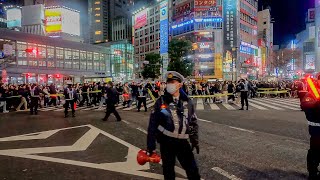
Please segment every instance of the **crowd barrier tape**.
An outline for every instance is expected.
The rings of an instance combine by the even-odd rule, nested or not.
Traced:
[[[261,92],[255,92],[258,94],[279,94],[288,93],[289,90],[284,90],[280,91],[275,91]]]
[[[235,95],[232,93],[228,93],[226,94],[221,94],[207,95],[202,95],[188,96],[191,98],[203,98],[218,97],[226,96]]]
[[[268,91],[275,90],[275,88],[258,88],[258,91]]]
[[[86,92],[76,93],[79,94],[88,94],[95,93],[99,93],[102,91],[100,90],[96,91],[92,91]],[[52,97],[57,97],[58,96],[62,97],[65,95],[63,94],[49,94],[45,96]],[[18,96],[14,96],[4,97],[7,98],[19,98],[23,97],[20,95],[16,95]]]

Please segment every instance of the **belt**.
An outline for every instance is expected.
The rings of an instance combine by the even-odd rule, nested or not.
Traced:
[[[313,126],[315,126],[320,127],[320,123],[316,123],[309,121],[308,120],[308,125]]]
[[[180,134],[171,132],[165,129],[163,126],[159,125],[158,128],[158,130],[164,134],[165,135],[173,138],[182,139],[188,139],[189,137],[189,135],[187,134]]]

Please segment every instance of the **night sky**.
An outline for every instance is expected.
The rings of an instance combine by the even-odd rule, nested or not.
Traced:
[[[259,0],[259,11],[264,7],[264,9],[269,6],[271,7],[271,15],[275,22],[274,29],[274,44],[282,44],[288,42],[293,39],[295,34],[305,29],[305,14],[309,8],[314,8],[314,0]]]

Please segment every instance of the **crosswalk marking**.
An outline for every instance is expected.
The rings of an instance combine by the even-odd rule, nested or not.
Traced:
[[[293,104],[300,105],[300,100],[296,101],[292,101],[288,99],[287,100],[281,99],[277,99],[277,101],[284,102],[289,102]]]
[[[230,110],[234,110],[236,109],[229,104],[222,103],[222,107],[223,105],[226,109]]]
[[[290,102],[277,101],[276,103],[277,103],[288,106],[295,108],[300,108],[300,105],[293,104]],[[269,102],[273,102],[275,101],[265,99],[265,101]]]
[[[258,101],[254,101],[250,99],[249,98],[249,102],[253,102],[257,104],[265,106],[273,109],[280,110],[284,110],[284,109],[277,107],[264,103]]]
[[[204,110],[204,106],[202,98],[198,98],[196,104],[196,110]]]
[[[271,104],[277,106],[281,106],[283,105],[273,102],[269,102],[271,101],[265,100],[263,101],[268,101],[269,104]],[[289,106],[285,107],[288,109],[294,110],[298,110],[297,111],[301,109],[291,107]],[[255,100],[259,101],[261,100],[257,99]]]
[[[215,104],[209,104],[211,109],[214,110],[220,110],[220,108]]]
[[[255,104],[251,102],[250,101],[249,108],[251,106],[260,110],[268,110],[268,109],[259,105]]]

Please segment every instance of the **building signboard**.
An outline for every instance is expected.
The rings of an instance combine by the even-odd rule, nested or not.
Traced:
[[[17,27],[21,27],[21,21],[22,17],[21,10],[20,8],[11,8],[13,9],[8,9],[6,13],[7,13],[7,27],[10,28]]]
[[[144,9],[144,10],[140,12],[135,15],[134,27],[135,29],[139,29],[141,27],[145,26],[147,23],[147,15],[148,9]]]

